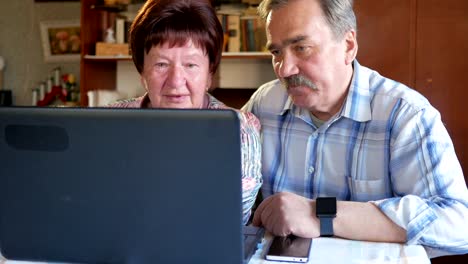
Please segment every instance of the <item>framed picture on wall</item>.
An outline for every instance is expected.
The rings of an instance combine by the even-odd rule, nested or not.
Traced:
[[[77,1],[81,1],[79,0],[33,0],[36,2],[68,2]]]
[[[59,20],[57,21],[44,21],[40,22],[41,39],[43,48],[44,59],[47,62],[78,61],[80,58],[81,41],[80,36],[80,24],[78,20]]]

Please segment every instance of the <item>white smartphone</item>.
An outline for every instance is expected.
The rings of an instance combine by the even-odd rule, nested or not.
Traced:
[[[281,237],[277,236],[274,237],[272,242],[265,257],[268,260],[295,262],[303,263],[308,262],[309,256],[310,251],[312,243],[312,239],[293,236]]]

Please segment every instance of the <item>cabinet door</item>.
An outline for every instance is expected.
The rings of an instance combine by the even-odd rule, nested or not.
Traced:
[[[415,14],[416,0],[357,0],[353,2],[357,20],[357,25],[358,51],[357,58],[360,63],[377,71],[384,76],[396,80],[409,86],[414,88],[414,55]]]
[[[465,173],[465,179],[468,183],[468,115],[467,111],[468,89],[466,81],[468,74],[468,0],[419,0],[417,10],[416,89],[426,96],[435,107],[441,112],[442,118],[453,140],[457,154]]]

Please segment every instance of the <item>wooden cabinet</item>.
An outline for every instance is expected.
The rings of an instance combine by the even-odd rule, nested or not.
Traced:
[[[465,174],[465,180],[468,185],[468,138],[466,134],[468,130],[468,116],[463,106],[468,103],[468,90],[465,84],[465,80],[468,68],[468,0],[355,0],[355,7],[358,23],[358,40],[359,44],[358,59],[360,63],[377,70],[383,75],[408,85],[423,94],[438,109],[454,143],[456,152]],[[431,260],[432,263],[467,263],[468,255],[457,255],[436,258]]]
[[[465,173],[465,179],[468,183],[468,139],[465,135],[468,130],[468,115],[465,114],[464,107],[468,99],[468,90],[465,86],[465,75],[468,69],[468,45],[468,1],[462,0],[356,0],[355,7],[358,23],[358,40],[359,46],[358,59],[361,64],[377,70],[383,75],[403,83],[415,89],[428,98],[432,105],[436,107],[440,112],[454,143],[457,154]]]
[[[422,4],[418,4],[417,11],[417,21],[415,75],[416,89],[426,96],[430,101],[440,112],[443,120],[453,140],[457,155],[463,167],[466,181],[468,182],[468,134],[468,118],[465,107],[468,103],[468,91],[466,81],[468,70],[468,0],[421,0]]]
[[[389,78],[396,80],[409,86],[414,87],[414,79],[415,33],[416,23],[414,13],[415,15],[416,0],[356,0],[354,5],[357,21],[357,35],[359,47],[358,48],[357,59],[363,65],[376,70],[383,75]]]

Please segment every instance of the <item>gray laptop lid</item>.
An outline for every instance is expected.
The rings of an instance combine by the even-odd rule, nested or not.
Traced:
[[[225,110],[98,109],[94,108],[71,109],[6,107],[0,109],[0,231],[1,253],[8,259],[88,263],[243,263],[241,199],[241,179],[239,121],[235,111]]]

